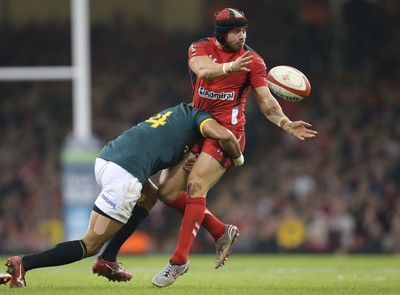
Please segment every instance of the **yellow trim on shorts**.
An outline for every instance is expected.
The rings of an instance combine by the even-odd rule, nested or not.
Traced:
[[[206,137],[203,132],[203,127],[204,123],[210,120],[214,120],[214,121],[216,120],[212,118],[208,118],[203,121],[201,123],[199,127],[200,129],[200,131],[203,137]]]

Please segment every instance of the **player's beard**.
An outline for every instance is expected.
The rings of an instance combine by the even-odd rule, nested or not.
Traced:
[[[235,52],[239,51],[244,48],[245,42],[233,42],[229,44],[228,45],[231,51]]]

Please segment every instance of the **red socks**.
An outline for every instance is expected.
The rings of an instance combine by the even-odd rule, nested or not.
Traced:
[[[167,206],[173,208],[183,215],[185,211],[186,205],[186,201],[188,197],[187,192],[183,191],[181,191],[177,198],[169,203],[165,203]]]
[[[182,222],[178,243],[176,248],[171,258],[173,263],[181,265],[186,263],[188,259],[190,249],[193,242],[197,234],[205,214],[206,206],[206,199],[203,197],[196,197],[194,198],[188,198],[186,202],[186,207]]]
[[[217,218],[206,208],[204,217],[203,221],[201,225],[211,234],[214,239],[215,240],[219,239],[225,232],[225,224],[223,223]]]
[[[217,218],[206,208],[204,218],[201,224],[213,237],[216,241],[218,239],[224,234],[225,230],[225,224],[223,223]],[[182,191],[178,197],[174,200],[166,205],[172,208],[173,208],[182,214],[184,214],[186,206],[186,200],[188,199],[187,192],[183,191]]]

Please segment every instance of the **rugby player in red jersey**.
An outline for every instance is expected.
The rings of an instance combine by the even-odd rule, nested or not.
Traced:
[[[312,125],[303,121],[291,121],[283,112],[278,102],[269,90],[266,75],[267,71],[264,60],[247,45],[246,41],[248,21],[243,12],[232,8],[226,8],[216,13],[214,37],[205,38],[190,44],[188,61],[193,89],[193,105],[208,112],[214,116],[220,124],[232,131],[239,141],[243,152],[245,145],[245,105],[248,93],[251,88],[260,110],[269,121],[285,130],[290,134],[301,140],[315,137],[316,131],[309,129]],[[153,278],[153,284],[159,287],[164,287],[173,283],[180,274],[187,270],[189,251],[200,224],[207,229],[216,240],[217,256],[215,263],[216,268],[222,265],[229,255],[235,236],[238,232],[235,226],[228,227],[216,218],[206,210],[206,195],[209,190],[233,164],[231,157],[221,149],[217,141],[209,139],[205,139],[195,145],[190,156],[199,155],[189,175],[187,193],[179,191],[185,177],[182,171],[174,169],[163,172],[158,192],[158,198],[179,211],[184,210],[184,214],[179,239],[176,247],[169,262],[163,270]],[[227,230],[233,231],[224,244],[219,245],[217,238],[225,236]]]
[[[266,66],[262,58],[246,45],[246,38],[248,21],[243,12],[230,8],[225,8],[216,14],[215,27],[215,37],[204,38],[190,45],[188,60],[193,90],[193,105],[211,113],[219,123],[229,129],[238,138],[242,152],[245,146],[245,105],[248,92],[252,90],[258,106],[267,119],[300,140],[315,137],[316,131],[308,129],[311,125],[303,121],[290,121],[285,115],[276,99],[271,95],[266,78]],[[215,268],[223,266],[239,233],[236,226],[223,223],[206,209],[206,195],[209,190],[233,164],[231,157],[221,149],[217,141],[206,139],[196,144],[186,159],[176,166],[163,171],[160,178],[160,183],[156,196],[168,206],[175,209],[184,215],[178,244],[167,266],[153,278],[153,284],[160,287],[171,285],[178,276],[188,269],[189,261],[188,257],[191,245],[201,224],[212,235],[216,242],[216,253]],[[132,275],[120,267],[116,259],[119,248],[141,222],[135,213],[136,219],[131,221],[134,226],[125,225],[123,231],[114,237],[93,266],[93,271],[110,279],[124,281]],[[182,169],[188,161],[192,160],[199,155],[189,175]],[[149,212],[155,203],[150,197],[141,204]],[[148,194],[153,196],[155,188],[151,188]],[[188,191],[180,191],[187,184]],[[105,270],[113,268],[113,275]],[[151,203],[149,207],[145,202]]]

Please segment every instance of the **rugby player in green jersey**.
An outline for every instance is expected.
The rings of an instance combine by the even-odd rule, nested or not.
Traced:
[[[219,140],[221,147],[233,157],[236,166],[241,166],[244,161],[237,139],[231,132],[216,122],[212,115],[183,103],[159,113],[131,128],[103,147],[98,156],[94,167],[96,179],[101,188],[101,192],[97,198],[91,213],[88,227],[82,238],[78,240],[63,242],[48,250],[30,255],[9,257],[6,263],[7,271],[12,277],[10,283],[10,288],[20,288],[26,285],[25,276],[27,271],[38,268],[63,265],[78,261],[86,257],[96,255],[102,247],[131,217],[133,209],[140,198],[143,188],[152,188],[148,178],[159,171],[177,164],[183,159],[197,141],[203,137]]]

